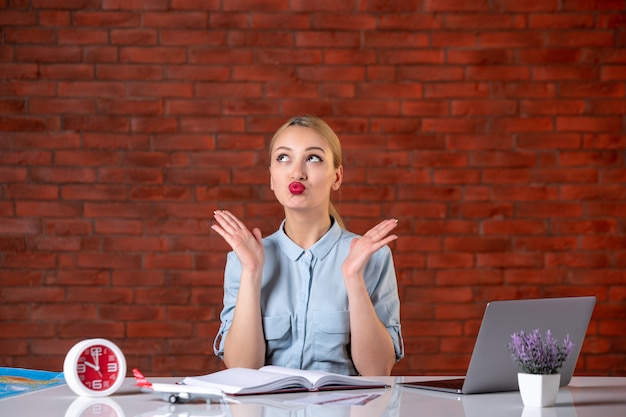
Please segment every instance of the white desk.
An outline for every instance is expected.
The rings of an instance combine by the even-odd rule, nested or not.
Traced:
[[[104,398],[93,398],[77,397],[64,385],[0,400],[0,417],[29,417],[34,416],[57,417],[170,417],[214,416],[253,417],[311,417],[315,416],[334,417],[413,417],[417,416],[438,417],[482,417],[486,416],[509,417],[626,417],[626,377],[574,377],[569,386],[560,389],[556,406],[542,409],[524,408],[518,392],[461,396],[454,394],[438,393],[400,386],[395,382],[419,380],[421,377],[389,377],[380,379],[393,386],[384,390],[367,390],[363,392],[379,392],[381,396],[363,406],[341,406],[333,405],[285,406],[284,400],[315,394],[278,394],[263,396],[236,397],[246,404],[209,404],[201,402],[171,405],[154,395],[142,393],[134,386],[134,379],[128,378],[122,387],[115,395]],[[174,382],[174,378],[151,378],[156,382]]]

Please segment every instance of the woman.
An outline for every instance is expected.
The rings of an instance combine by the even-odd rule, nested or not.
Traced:
[[[325,122],[315,117],[297,117],[290,120],[275,133],[270,145],[270,185],[277,199],[284,207],[285,218],[277,232],[263,239],[258,228],[250,230],[229,211],[215,211],[215,223],[212,227],[231,247],[225,270],[224,301],[220,328],[214,344],[215,354],[223,358],[227,367],[259,368],[268,364],[303,369],[315,369],[350,375],[389,375],[395,362],[404,356],[399,317],[399,302],[393,262],[388,243],[396,239],[397,235],[389,234],[398,224],[394,219],[384,220],[360,237],[344,229],[341,219],[330,201],[331,192],[339,189],[343,179],[341,148],[338,137]]]

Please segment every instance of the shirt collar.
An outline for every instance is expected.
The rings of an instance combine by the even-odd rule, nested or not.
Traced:
[[[318,259],[323,259],[330,251],[339,239],[341,235],[341,228],[336,220],[331,216],[332,224],[329,230],[308,250]],[[306,251],[289,238],[284,231],[285,219],[281,223],[279,230],[279,235],[280,245],[284,253],[293,261],[297,261]]]

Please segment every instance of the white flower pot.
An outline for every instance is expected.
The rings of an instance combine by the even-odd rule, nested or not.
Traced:
[[[524,406],[533,407],[546,407],[553,406],[556,402],[557,395],[559,390],[560,380],[560,374],[553,374],[545,375],[522,373],[518,373],[518,382],[520,392]]]

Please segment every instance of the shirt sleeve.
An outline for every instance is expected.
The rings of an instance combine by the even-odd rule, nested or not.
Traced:
[[[214,340],[213,346],[214,354],[223,360],[224,350],[224,343],[226,335],[232,323],[235,305],[240,284],[241,269],[241,265],[235,253],[231,251],[227,256],[224,277],[224,287],[223,308],[220,315],[221,323],[217,334]]]
[[[396,362],[404,357],[404,345],[401,331],[400,316],[400,304],[395,270],[391,251],[389,247],[385,246],[378,251],[372,258],[373,262],[369,262],[364,275],[369,284],[370,292],[370,297],[377,315],[389,333],[392,339],[396,356]]]

